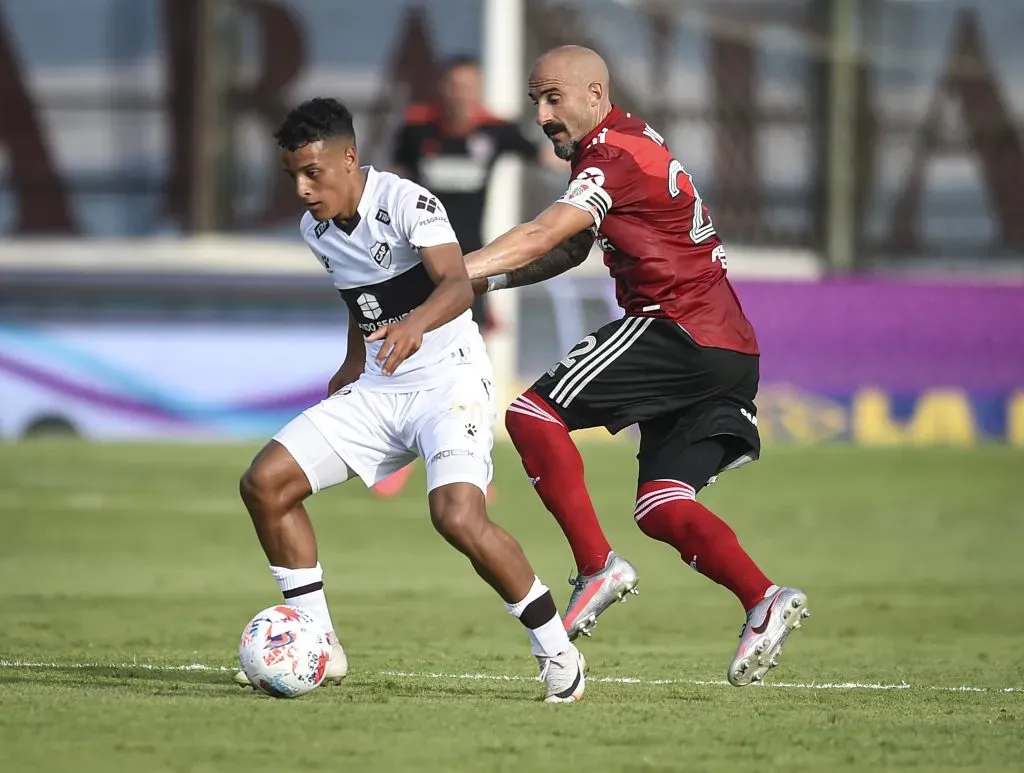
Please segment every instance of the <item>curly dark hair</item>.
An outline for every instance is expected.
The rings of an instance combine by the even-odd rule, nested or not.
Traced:
[[[317,97],[304,102],[290,111],[274,136],[281,148],[292,151],[311,143],[339,137],[350,138],[355,142],[352,114],[348,108],[336,99]]]

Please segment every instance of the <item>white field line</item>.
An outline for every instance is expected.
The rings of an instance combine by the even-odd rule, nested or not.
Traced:
[[[802,683],[770,681],[757,686],[763,688],[807,690],[867,690],[882,691],[916,689],[947,692],[992,693],[1024,693],[1024,687],[989,688],[965,685],[957,686],[916,685],[905,682],[895,683],[815,682]],[[65,663],[0,660],[0,668],[17,669],[133,669],[163,672],[234,672],[236,667],[207,665],[198,663],[174,665],[135,663]],[[395,671],[380,671],[375,675],[406,679],[422,679],[519,682],[536,681],[535,677],[516,675],[499,675],[475,673],[430,673]],[[594,683],[658,685],[729,686],[726,680],[675,679],[658,679],[635,677],[591,677],[587,680]]]

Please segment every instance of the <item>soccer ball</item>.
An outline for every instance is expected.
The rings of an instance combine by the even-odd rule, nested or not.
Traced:
[[[294,698],[310,693],[322,682],[332,649],[321,624],[306,611],[279,604],[261,611],[246,625],[240,640],[239,655],[242,670],[256,689],[276,698]]]

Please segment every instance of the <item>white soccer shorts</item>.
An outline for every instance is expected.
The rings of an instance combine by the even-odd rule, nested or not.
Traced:
[[[479,363],[466,362],[451,366],[452,378],[435,387],[412,393],[383,392],[361,387],[359,380],[303,412],[274,436],[290,453],[305,473],[314,493],[358,476],[370,487],[420,456],[426,461],[427,491],[456,482],[472,483],[485,493],[492,476],[492,427],[497,414],[490,368]]]

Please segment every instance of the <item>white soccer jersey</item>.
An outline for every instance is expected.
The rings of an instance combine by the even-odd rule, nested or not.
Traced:
[[[366,184],[355,216],[344,230],[332,221],[318,221],[309,213],[304,214],[300,226],[303,238],[332,277],[334,284],[366,337],[383,325],[397,323],[428,298],[435,286],[419,256],[419,249],[458,241],[442,204],[428,190],[406,179],[365,166]],[[478,329],[469,310],[455,319],[424,335],[421,349],[402,363],[392,376],[385,376],[375,360],[383,341],[367,343],[365,369],[360,384],[381,391],[410,392],[431,387],[443,380],[452,358],[475,359],[486,356]]]

